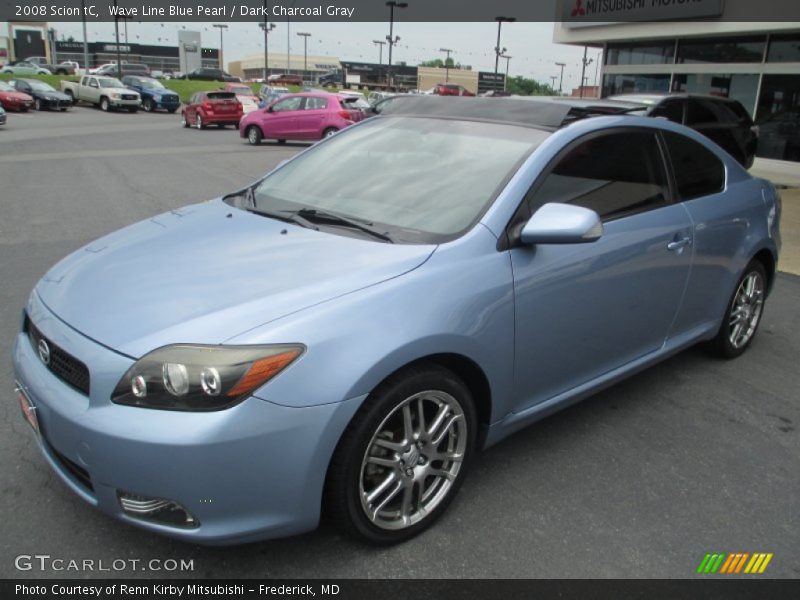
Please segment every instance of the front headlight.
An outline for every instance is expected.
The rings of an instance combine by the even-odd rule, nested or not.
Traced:
[[[246,396],[281,372],[303,353],[305,347],[300,344],[290,344],[251,346],[206,346],[182,344],[162,347],[151,352],[136,362],[124,375],[113,392],[112,401],[118,404],[168,410],[191,411],[213,411],[227,408],[243,400]]]
[[[112,92],[109,94],[112,99],[118,99],[120,98],[120,94],[116,92]]]

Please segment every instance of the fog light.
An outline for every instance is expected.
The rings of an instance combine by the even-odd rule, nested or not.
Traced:
[[[145,377],[138,375],[131,379],[131,393],[137,398],[144,398],[147,394],[147,387]]]
[[[128,492],[118,491],[118,497],[120,505],[124,512],[131,517],[179,527],[193,528],[199,526],[197,519],[185,508],[176,502],[167,499],[145,496]]]

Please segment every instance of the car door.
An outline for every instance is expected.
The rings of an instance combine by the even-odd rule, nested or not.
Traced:
[[[324,120],[327,113],[328,99],[323,97],[306,97],[303,102],[302,109],[297,113],[296,132],[298,139],[320,139]]]
[[[270,107],[263,120],[265,137],[284,139],[290,138],[295,139],[296,133],[296,124],[298,113],[302,110],[303,100],[303,96],[295,96],[280,100],[272,105]]]
[[[98,79],[94,77],[87,77],[85,80],[85,85],[81,84],[80,94],[82,99],[95,103],[99,102],[100,96],[100,89]]]
[[[673,202],[659,137],[653,129],[625,128],[591,134],[568,145],[537,180],[522,206],[522,221],[547,202],[573,203],[596,211],[602,219],[605,231],[597,242],[578,244],[542,244],[532,247],[518,245],[510,250],[514,279],[515,313],[515,393],[518,411],[559,396],[663,347],[683,296],[691,264],[691,222],[683,205]]]

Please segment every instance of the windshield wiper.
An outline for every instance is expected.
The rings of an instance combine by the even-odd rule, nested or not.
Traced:
[[[373,228],[371,223],[363,223],[356,220],[332,213],[327,212],[312,208],[304,208],[292,213],[297,217],[301,218],[309,222],[346,227],[362,231],[376,238],[389,243],[393,243],[392,237]]]
[[[250,212],[278,220],[293,223],[309,229],[318,230],[320,229],[310,221],[297,213],[292,211],[275,211],[258,208],[256,204],[254,192],[254,186],[247,189],[246,198],[250,205],[245,209]]]

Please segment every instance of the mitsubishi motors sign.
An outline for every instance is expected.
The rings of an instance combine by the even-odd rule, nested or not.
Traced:
[[[699,18],[718,17],[722,16],[724,0],[561,0],[561,19],[565,27],[575,27],[607,24],[619,22],[639,22],[669,20],[683,20]]]

